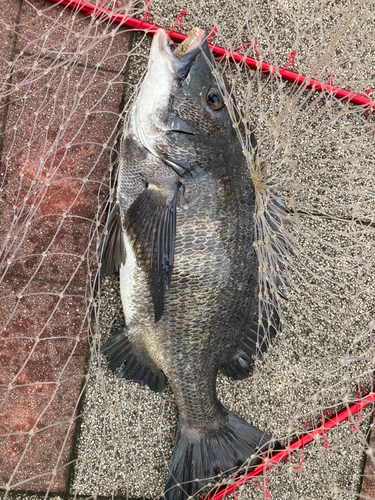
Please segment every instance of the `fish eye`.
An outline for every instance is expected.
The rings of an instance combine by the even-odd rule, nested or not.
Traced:
[[[210,88],[206,96],[206,100],[211,109],[216,110],[218,110],[222,108],[223,104],[223,99],[218,89],[214,88]]]

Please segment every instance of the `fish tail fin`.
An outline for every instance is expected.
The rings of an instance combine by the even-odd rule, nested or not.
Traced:
[[[221,472],[234,472],[246,462],[246,470],[259,464],[263,453],[273,450],[279,445],[267,434],[243,420],[227,410],[223,409],[224,419],[224,425],[202,432],[198,431],[192,432],[180,423],[177,432],[175,449],[164,493],[165,500],[185,500],[206,487]]]

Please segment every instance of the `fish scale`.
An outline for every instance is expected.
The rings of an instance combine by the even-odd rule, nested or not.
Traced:
[[[198,29],[193,30],[182,54],[177,56],[173,54],[166,34],[162,29],[154,36],[148,70],[133,110],[131,120],[124,132],[120,151],[117,201],[105,232],[102,268],[108,272],[120,270],[120,286],[126,324],[118,334],[103,345],[102,352],[111,358],[110,366],[113,370],[122,365],[120,376],[145,384],[155,391],[162,391],[167,380],[173,390],[180,414],[175,450],[165,490],[166,500],[185,500],[207,484],[211,476],[239,466],[256,453],[260,454],[271,446],[272,438],[223,408],[216,394],[216,377],[221,366],[234,379],[244,378],[250,373],[254,355],[269,344],[269,329],[264,325],[266,316],[259,305],[258,263],[253,244],[254,232],[253,218],[255,199],[250,173],[230,118],[234,113],[229,100],[222,98],[229,89],[227,82],[222,88],[213,75],[214,62],[206,40],[206,33]],[[278,326],[278,316],[275,310],[273,333]],[[258,460],[253,458],[249,466],[255,466]]]

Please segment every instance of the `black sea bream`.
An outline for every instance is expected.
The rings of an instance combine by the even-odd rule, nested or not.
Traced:
[[[230,117],[234,112],[225,96],[231,91],[226,83],[219,84],[212,71],[215,66],[204,32],[196,27],[184,42],[172,52],[171,41],[163,29],[158,30],[153,40],[147,73],[122,138],[116,202],[108,220],[102,246],[102,274],[120,270],[121,295],[126,324],[118,334],[104,344],[101,351],[112,359],[108,366],[113,370],[124,363],[120,377],[146,384],[154,391],[162,391],[167,379],[175,395],[180,416],[175,449],[165,491],[167,500],[184,499],[195,493],[217,474],[239,466],[260,449],[266,450],[271,437],[226,410],[216,397],[216,379],[219,367],[236,380],[249,375],[253,355],[267,344],[259,315],[258,263],[253,244],[254,191],[248,167]]]

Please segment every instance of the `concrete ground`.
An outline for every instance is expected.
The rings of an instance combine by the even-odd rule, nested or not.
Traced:
[[[104,22],[88,27],[90,20],[77,13],[72,32],[72,13],[41,1],[5,0],[0,1],[1,85],[10,67],[10,77],[2,88],[0,152],[2,175],[0,241],[4,241],[0,310],[1,343],[0,366],[0,485],[4,496],[29,499],[50,496],[58,498],[126,496],[152,498],[162,491],[171,458],[178,415],[171,389],[158,395],[130,381],[120,380],[106,369],[106,360],[98,355],[100,344],[123,324],[117,276],[103,278],[93,320],[89,314],[96,272],[96,246],[101,229],[96,222],[104,220],[119,116],[146,67],[150,40],[118,30],[112,37]],[[286,327],[276,339],[264,363],[257,363],[253,377],[237,384],[220,375],[217,386],[220,399],[230,410],[287,443],[309,419],[319,418],[324,408],[341,408],[346,396],[353,400],[359,384],[371,389],[372,328],[366,328],[374,318],[373,251],[374,246],[372,184],[374,173],[372,162],[363,151],[362,176],[351,176],[350,169],[335,169],[334,160],[343,165],[340,151],[347,123],[356,123],[362,143],[373,140],[352,108],[331,104],[336,124],[328,113],[319,120],[319,133],[330,151],[331,164],[324,164],[323,148],[316,146],[312,155],[313,126],[304,137],[298,121],[286,120],[280,125],[293,153],[282,165],[277,134],[262,116],[277,87],[258,85],[255,77],[248,111],[254,118],[265,164],[278,171],[279,196],[298,213],[286,230],[302,257],[285,263],[284,271],[290,285],[287,304],[282,304]],[[373,461],[370,453],[364,453],[372,411],[364,410],[357,433],[349,422],[329,433],[327,450],[318,442],[306,449],[301,471],[295,470],[302,453],[267,474],[272,499],[359,498],[375,498]],[[230,13],[218,2],[207,2],[200,9],[191,7],[185,28],[197,25],[209,29],[215,16],[223,30],[217,37],[230,37],[244,7],[236,3]],[[178,3],[153,2],[154,21],[171,27],[181,7]],[[269,38],[278,33],[281,59],[286,59],[292,48],[284,42],[293,38],[284,16],[281,25],[266,26]],[[302,124],[312,123],[326,102],[316,102],[312,95],[306,112],[302,101],[294,100]],[[241,491],[241,498],[262,499],[265,493],[252,483]],[[313,57],[307,45],[297,64],[304,73]],[[342,194],[350,176],[350,199],[344,201]],[[354,223],[351,210],[355,200],[359,212]],[[349,135],[356,150],[362,144]],[[101,43],[92,44],[93,37],[101,35]],[[133,55],[128,62],[125,56],[131,46]],[[257,88],[262,88],[262,103],[257,98]],[[328,189],[334,176],[336,189]],[[273,18],[281,23],[277,8]],[[93,326],[87,342],[88,324]],[[300,168],[293,171],[293,160]]]

